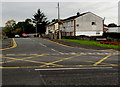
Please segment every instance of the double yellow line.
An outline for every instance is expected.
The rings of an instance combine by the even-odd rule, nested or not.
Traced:
[[[17,43],[15,41],[13,37],[12,40],[13,46],[8,48],[0,49],[1,50],[5,50],[15,48],[17,47]]]

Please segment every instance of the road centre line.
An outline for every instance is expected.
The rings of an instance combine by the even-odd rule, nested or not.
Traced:
[[[54,68],[42,69],[34,69],[37,71],[46,71],[59,70],[76,70],[89,69],[112,69],[114,67],[81,67],[79,68]]]
[[[57,52],[61,54],[63,54],[63,53],[56,50],[54,49],[50,49],[53,51]]]
[[[45,47],[47,47],[47,46],[41,43],[38,43],[41,45]]]
[[[111,56],[112,55],[109,55],[107,56],[93,64],[93,66],[95,66],[99,64]]]

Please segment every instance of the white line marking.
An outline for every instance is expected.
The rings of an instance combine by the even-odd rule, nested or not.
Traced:
[[[40,55],[38,54],[29,54],[32,55]]]
[[[38,43],[41,45],[45,47],[47,47],[47,46],[41,43]]]
[[[59,70],[76,70],[89,69],[112,69],[112,67],[84,67],[86,68],[80,67],[82,68],[54,68],[42,69],[34,69],[37,71],[46,71]]]
[[[28,55],[26,54],[19,54],[22,55]]]
[[[5,54],[9,56],[12,55],[16,55],[14,54]]]
[[[54,49],[50,49],[53,51],[57,52],[61,54],[63,54],[63,53],[56,50]]]
[[[51,49],[53,51],[57,51],[55,49]]]

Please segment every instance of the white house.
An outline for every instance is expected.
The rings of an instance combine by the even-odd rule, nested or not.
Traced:
[[[104,29],[103,23],[104,25],[104,19],[96,15],[91,12],[85,12],[87,13],[78,14],[75,16],[70,17],[66,19],[62,20],[63,24],[60,24],[60,28],[62,32],[62,36],[78,36],[82,35],[91,36],[102,36],[103,32],[103,27]]]
[[[58,23],[56,22],[54,22],[50,24],[46,27],[46,35],[50,33],[55,33],[56,30],[57,32],[58,28]]]

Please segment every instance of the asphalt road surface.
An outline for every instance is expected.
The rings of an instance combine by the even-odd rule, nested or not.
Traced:
[[[60,86],[65,87],[69,85],[69,86],[76,87],[81,87],[84,85],[88,86],[91,85],[115,85],[115,86],[119,85],[119,79],[118,72],[119,72],[118,68],[119,66],[118,62],[119,62],[118,58],[119,53],[116,51],[113,52],[106,50],[99,51],[80,48],[76,48],[70,47],[63,45],[57,44],[48,40],[43,39],[39,38],[15,38],[14,47],[10,49],[6,49],[2,51],[2,60],[0,63],[2,66],[0,69],[2,69],[2,86],[9,86],[14,85],[23,87],[24,86],[33,86],[31,87],[40,86],[38,87]]]

